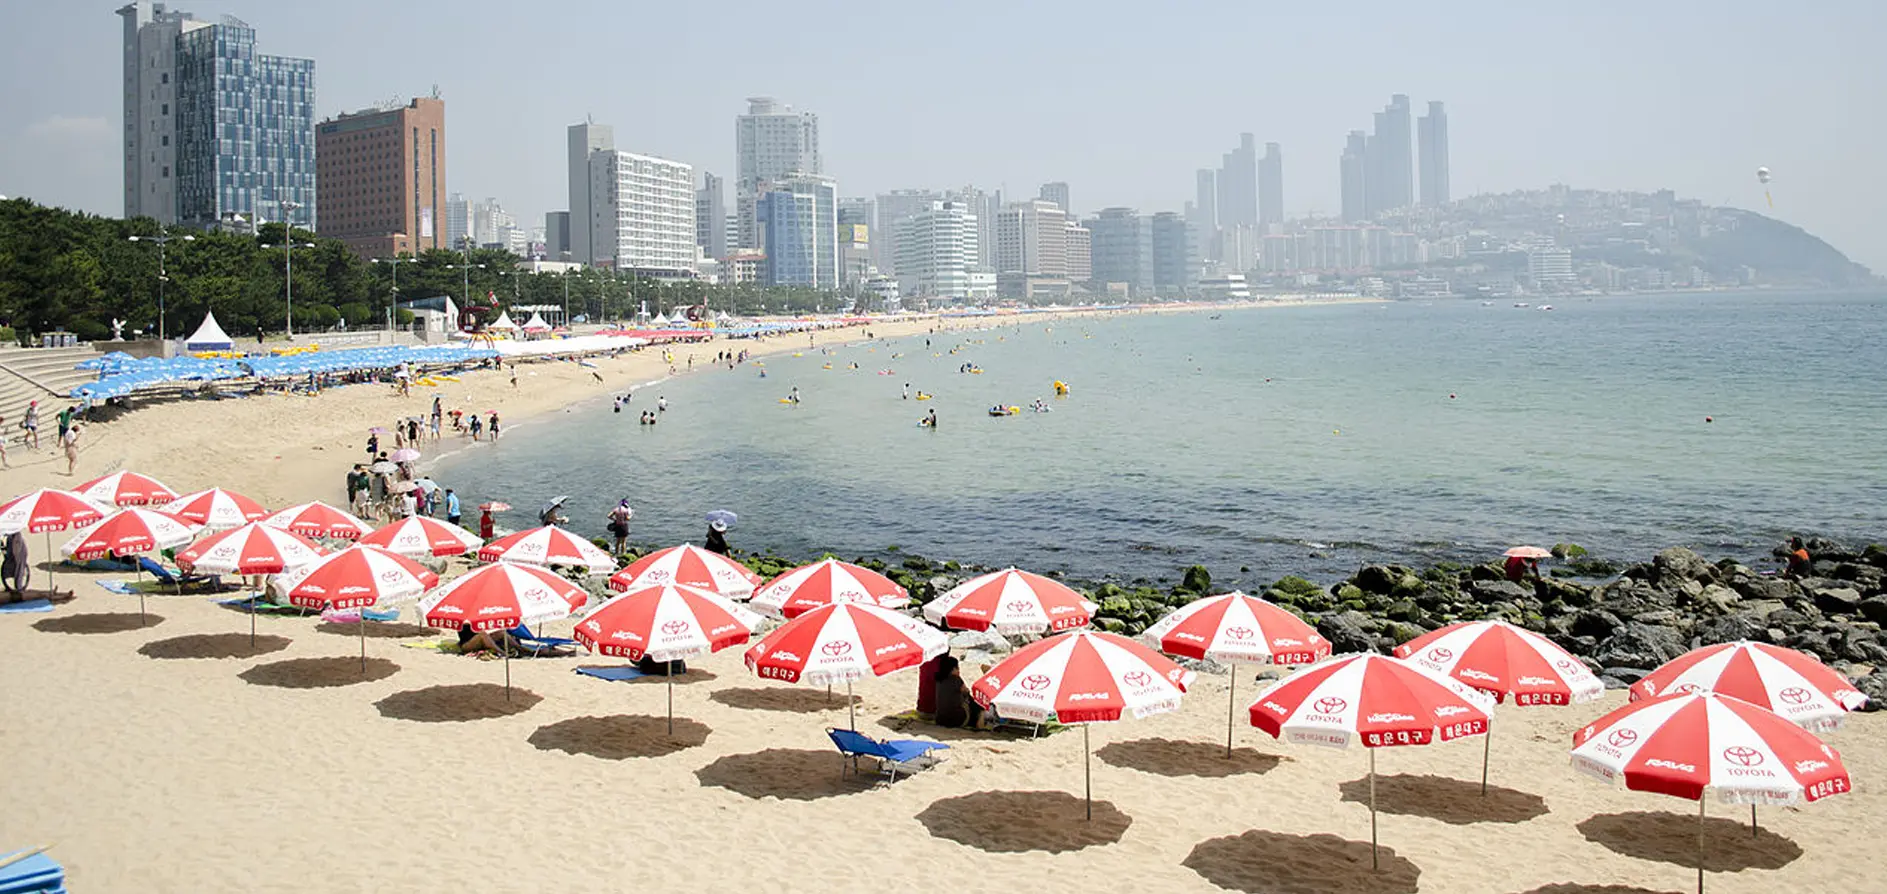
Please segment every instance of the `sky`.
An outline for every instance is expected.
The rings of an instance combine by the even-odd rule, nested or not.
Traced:
[[[447,189],[496,199],[526,224],[566,205],[565,128],[587,117],[614,126],[618,148],[676,159],[732,179],[734,122],[749,96],[768,95],[819,115],[824,164],[845,195],[972,184],[1024,199],[1045,181],[1069,181],[1077,214],[1112,205],[1176,211],[1193,195],[1195,169],[1214,166],[1244,131],[1283,146],[1286,214],[1338,211],[1338,157],[1347,131],[1367,128],[1392,93],[1408,93],[1419,115],[1433,99],[1447,103],[1455,197],[1560,184],[1599,189],[1671,190],[1712,204],[1762,208],[1755,167],[1773,169],[1774,216],[1805,228],[1878,271],[1887,272],[1887,113],[1880,108],[1887,77],[1887,2],[1860,0],[1757,4],[1741,0],[1538,4],[1505,2],[1277,4],[1224,0],[895,3],[825,2],[624,3],[619,0],[459,0],[451,2],[192,0],[168,4],[207,19],[233,14],[257,28],[259,52],[315,59],[320,117],[439,90],[447,105]],[[120,3],[91,0],[0,0],[11,34],[0,70],[0,193],[108,215],[121,215]]]

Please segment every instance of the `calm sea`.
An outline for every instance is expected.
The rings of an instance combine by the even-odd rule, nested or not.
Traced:
[[[1791,532],[1863,542],[1887,537],[1887,295],[1749,294],[1565,299],[1550,312],[1465,301],[1254,309],[1081,321],[1032,319],[984,331],[911,338],[766,360],[764,367],[706,369],[642,389],[622,415],[593,402],[509,430],[504,442],[446,459],[436,476],[478,498],[502,498],[523,510],[565,493],[575,527],[601,534],[607,507],[627,496],[636,510],[635,541],[700,540],[707,509],[739,512],[733,544],[796,556],[906,553],[1099,577],[1173,579],[1187,564],[1206,564],[1220,584],[1255,584],[1291,572],[1329,580],[1366,562],[1488,558],[1512,544],[1574,542],[1614,560],[1639,560],[1669,544],[1755,560]],[[671,407],[652,428],[635,420],[660,394]],[[993,404],[1024,405],[1022,415],[989,418]],[[915,424],[930,409],[941,421],[935,432]],[[503,521],[518,528],[535,522],[521,510]],[[1053,398],[1054,379],[1073,386],[1067,399]],[[904,384],[935,399],[903,400]],[[802,404],[779,402],[797,385]],[[1053,412],[1026,411],[1039,396]]]

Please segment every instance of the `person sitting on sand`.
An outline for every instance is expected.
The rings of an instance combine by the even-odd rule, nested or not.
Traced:
[[[489,653],[502,656],[508,653],[513,656],[520,654],[515,641],[508,632],[503,630],[476,631],[468,621],[462,624],[458,631],[459,649],[461,654]]]
[[[936,724],[948,728],[988,729],[985,710],[971,698],[968,686],[962,679],[959,660],[953,656],[945,655],[938,661],[934,675],[936,690]]]

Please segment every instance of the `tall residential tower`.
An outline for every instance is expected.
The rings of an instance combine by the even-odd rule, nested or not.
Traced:
[[[1439,101],[1430,101],[1427,115],[1418,119],[1418,140],[1420,156],[1419,180],[1421,203],[1430,206],[1444,205],[1450,200],[1448,127],[1444,104]]]
[[[384,258],[446,246],[445,137],[444,101],[436,97],[414,98],[407,106],[346,114],[324,121],[317,127],[316,142],[320,186],[317,203],[322,235],[339,238],[363,258]]]

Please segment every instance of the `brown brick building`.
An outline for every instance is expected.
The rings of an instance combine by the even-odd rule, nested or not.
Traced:
[[[341,240],[363,258],[391,257],[446,246],[445,122],[443,99],[415,98],[405,107],[345,114],[318,124],[316,137],[318,234]]]

